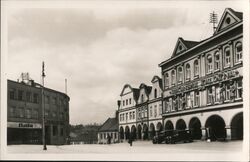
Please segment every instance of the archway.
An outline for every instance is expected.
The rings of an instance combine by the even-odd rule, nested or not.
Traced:
[[[233,118],[231,122],[231,136],[232,140],[242,140],[243,138],[243,112],[236,114]]]
[[[161,122],[158,122],[157,125],[157,131],[160,132],[163,130],[163,127]]]
[[[191,119],[189,123],[189,128],[191,132],[191,135],[193,139],[201,139],[202,135],[201,127],[201,123],[199,119],[196,117],[195,117]]]
[[[206,122],[205,127],[207,128],[206,135],[207,133],[207,138],[209,138],[213,141],[215,140],[219,140],[223,139],[223,141],[226,137],[225,123],[223,119],[223,118],[218,115],[213,115],[209,117]]]
[[[153,139],[153,137],[154,137],[156,132],[155,131],[155,127],[153,123],[151,123],[150,126],[150,138]]]
[[[168,120],[165,125],[165,130],[173,130],[174,128],[173,123],[169,120]]]
[[[142,139],[142,133],[141,135],[142,131],[142,128],[140,124],[139,124],[137,128],[138,132],[137,130],[138,138],[138,139]]]
[[[128,126],[126,126],[125,129],[125,136],[126,140],[129,139],[130,134],[130,130]]]
[[[121,140],[124,139],[124,130],[122,126],[120,128],[120,138]]]
[[[176,123],[176,130],[185,130],[186,128],[186,124],[184,120],[183,119],[179,119]]]
[[[148,127],[145,123],[143,126],[143,140],[147,140],[148,138]]]
[[[134,125],[131,127],[131,131],[132,139],[136,139],[136,127]]]

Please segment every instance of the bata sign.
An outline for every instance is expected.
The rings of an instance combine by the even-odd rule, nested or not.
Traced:
[[[8,128],[27,128],[29,129],[34,128],[38,128],[36,129],[41,128],[42,128],[42,125],[39,123],[26,123],[12,122],[8,122],[7,124]]]

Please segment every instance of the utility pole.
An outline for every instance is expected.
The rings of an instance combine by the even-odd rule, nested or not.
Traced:
[[[217,24],[218,20],[218,18],[216,17],[218,17],[216,13],[213,11],[213,13],[210,13],[210,23],[214,24],[213,25],[213,32],[215,32],[216,28],[215,24]]]
[[[44,62],[42,62],[42,96],[41,94],[42,98],[42,105],[41,103],[42,107],[42,134],[43,146],[43,150],[47,150],[46,144],[45,131],[45,111],[44,96],[44,80],[45,76],[44,67]]]

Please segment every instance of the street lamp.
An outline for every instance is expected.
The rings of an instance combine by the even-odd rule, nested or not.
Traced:
[[[42,96],[41,94],[42,98],[42,134],[43,146],[43,150],[47,150],[46,144],[45,131],[45,111],[44,96],[44,80],[45,76],[44,69],[44,62],[42,62]]]

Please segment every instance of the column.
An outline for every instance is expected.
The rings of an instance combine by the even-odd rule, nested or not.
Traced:
[[[232,139],[231,132],[231,126],[229,125],[225,127],[226,131],[226,140],[231,140]]]
[[[205,127],[201,127],[202,135],[201,140],[206,140],[206,128]]]

